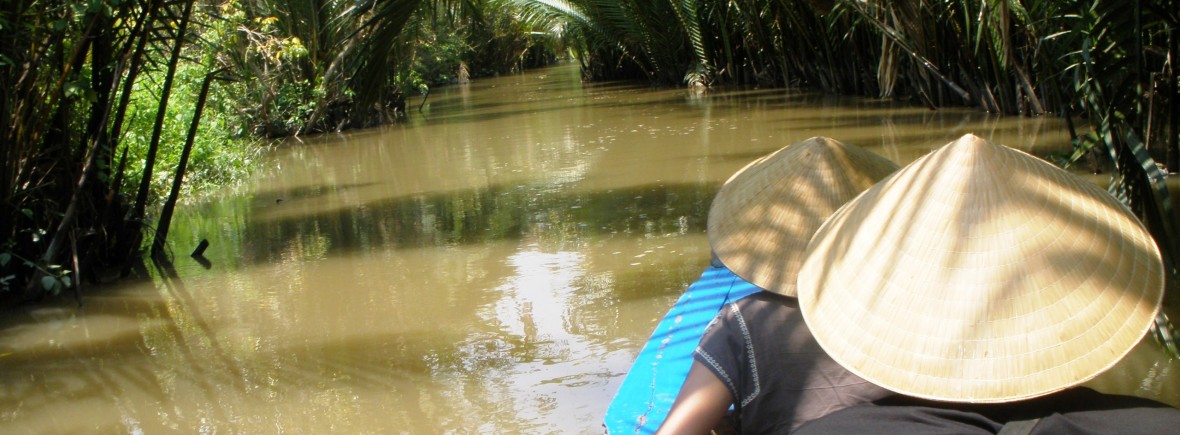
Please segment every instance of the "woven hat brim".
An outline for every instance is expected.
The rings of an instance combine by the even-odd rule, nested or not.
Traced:
[[[1163,272],[1161,256],[1151,236],[1127,208],[1097,186],[1027,154],[968,135],[904,167],[836,212],[815,234],[799,276],[800,308],[818,342],[836,361],[870,382],[903,394],[929,399],[962,402],[1004,402],[1041,396],[1082,383],[1110,368],[1129,352],[1145,334],[1162,302]]]
[[[751,163],[733,175],[720,189],[711,206],[707,224],[707,234],[714,253],[736,275],[764,289],[789,296],[795,296],[796,279],[807,244],[814,232],[834,211],[876,182],[896,170],[898,165],[869,151],[828,138],[815,137],[785,147]]]

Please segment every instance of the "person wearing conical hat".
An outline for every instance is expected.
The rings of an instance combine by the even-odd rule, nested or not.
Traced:
[[[816,137],[788,146],[752,162],[732,176],[718,192],[710,208],[707,233],[715,258],[739,277],[765,290],[726,304],[707,328],[701,339],[686,380],[659,433],[707,433],[718,424],[732,404],[736,421],[743,433],[761,433],[788,430],[804,422],[852,404],[869,401],[893,394],[848,372],[825,355],[808,332],[794,299],[797,272],[803,263],[804,250],[814,231],[839,207],[898,168],[897,164],[863,149],[826,138]]]
[[[899,170],[838,210],[819,228],[810,242],[796,282],[800,309],[816,341],[837,363],[870,382],[901,394],[870,406],[851,407],[801,427],[807,433],[899,432],[912,433],[990,433],[1021,425],[1026,433],[1159,433],[1180,431],[1180,410],[1147,399],[1101,394],[1078,385],[1113,367],[1144,337],[1162,303],[1164,276],[1161,254],[1149,232],[1120,201],[1093,184],[1023,152],[967,134]]]

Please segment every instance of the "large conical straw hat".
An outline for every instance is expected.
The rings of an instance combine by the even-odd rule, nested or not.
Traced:
[[[1145,228],[1121,203],[1097,186],[1022,152],[967,135],[907,165],[840,209],[815,233],[798,280],[801,312],[818,342],[839,363],[869,381],[902,394],[930,399],[963,402],[1004,402],[1046,395],[1087,381],[1116,364],[1144,336],[1160,306],[1163,293],[1163,268],[1159,250]]]
[[[720,189],[711,206],[707,224],[707,233],[712,249],[722,263],[738,276],[759,287],[789,296],[794,296],[797,273],[808,241],[825,219],[846,202],[898,168],[896,164],[869,151],[828,138],[814,137],[778,150],[751,163],[733,175]]]

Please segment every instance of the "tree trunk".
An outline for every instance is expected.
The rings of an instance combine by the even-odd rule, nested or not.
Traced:
[[[211,82],[221,70],[208,73],[203,80],[185,142],[169,195],[163,206],[157,227],[154,241],[151,251],[154,258],[163,254],[170,223],[182,184],[191,150],[195,139]]]
[[[1168,148],[1166,160],[1166,166],[1170,172],[1180,172],[1180,82],[1180,69],[1176,65],[1180,60],[1180,29],[1172,29],[1167,33],[1170,44],[1170,60],[1167,72],[1171,73],[1165,79],[1171,92],[1168,98],[1170,102],[1171,123],[1171,133],[1168,137]]]
[[[193,6],[194,0],[186,0],[176,33],[175,44],[170,57],[164,82],[161,92],[158,108],[151,138],[144,165],[143,176],[137,194],[132,213],[132,227],[134,231],[138,232],[142,224],[151,183],[153,168],[158,150],[170,94],[176,70],[184,43],[187,27]]]
[[[143,14],[129,38],[130,41],[136,41],[135,51],[130,54],[130,59],[124,59],[128,64],[127,75],[123,81],[118,104],[114,110],[114,120],[110,127],[109,140],[111,144],[109,158],[106,163],[110,166],[114,166],[114,155],[119,143],[126,113],[137,76],[144,61],[146,46],[151,37],[151,27],[157,18],[161,7],[161,0],[153,0]],[[112,184],[109,189],[117,190],[121,187],[117,184]]]

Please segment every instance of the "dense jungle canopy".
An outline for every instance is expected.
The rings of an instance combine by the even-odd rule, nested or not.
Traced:
[[[185,185],[224,185],[243,175],[269,138],[357,128],[395,121],[427,100],[431,87],[568,60],[580,63],[585,80],[638,80],[700,92],[719,86],[804,87],[833,93],[897,99],[935,108],[954,105],[1013,115],[1067,117],[1075,140],[1075,153],[1063,165],[1081,162],[1115,174],[1112,189],[1146,221],[1170,260],[1178,244],[1162,171],[1180,168],[1180,34],[1180,12],[1171,0],[896,0],[174,0],[5,0],[0,10],[0,191],[4,195],[0,216],[0,302],[18,303],[116,278],[147,252],[162,254],[172,209]]]

